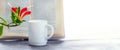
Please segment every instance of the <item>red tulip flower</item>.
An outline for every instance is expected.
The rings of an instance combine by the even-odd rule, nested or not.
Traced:
[[[16,13],[18,8],[16,7],[12,7],[12,12],[15,12]]]
[[[8,21],[1,17],[0,18],[0,37],[3,33],[3,29],[4,31],[3,26],[9,27],[7,28],[12,27],[13,27],[21,25],[21,23],[25,22],[25,20],[23,20],[24,17],[31,14],[31,11],[27,11],[29,10],[26,8],[27,7],[20,9],[20,7],[12,7],[11,10],[11,17],[10,15],[12,22],[8,22]]]
[[[31,14],[31,11],[28,11],[28,9],[26,7],[21,9],[18,7],[19,8],[15,7],[12,7],[11,10],[13,13],[18,14],[16,15],[20,21],[22,21],[24,17]]]

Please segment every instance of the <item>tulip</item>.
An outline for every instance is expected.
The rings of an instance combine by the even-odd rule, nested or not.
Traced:
[[[18,15],[17,16],[20,21],[23,21],[23,18],[26,16],[31,14],[31,11],[28,11],[28,9],[26,7],[21,9],[20,12],[19,9],[16,7],[12,7],[12,12],[17,14],[18,13]],[[18,11],[18,12],[17,12],[17,11]]]
[[[18,8],[16,7],[12,7],[12,12],[16,13]]]

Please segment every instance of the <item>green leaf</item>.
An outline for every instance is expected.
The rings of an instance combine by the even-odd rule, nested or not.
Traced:
[[[7,24],[8,24],[6,20],[1,17],[0,18],[2,21],[2,23]]]
[[[21,23],[23,21],[20,21],[19,19],[15,21],[18,23]]]
[[[0,36],[2,36],[3,32],[3,26],[1,24],[0,29]]]
[[[20,14],[20,5],[18,8],[18,17]]]
[[[17,23],[16,22],[18,18],[18,17],[17,13],[12,12],[12,14],[11,18],[13,23]]]
[[[21,22],[19,18],[20,12],[20,7],[19,5],[17,12],[18,14],[16,22],[19,23],[23,22],[22,21]]]
[[[12,12],[11,16],[12,14],[11,18],[13,23],[17,24],[23,22],[19,20],[20,11],[20,7],[19,6],[16,13],[14,12]]]
[[[16,19],[15,14],[13,11],[11,14],[12,15],[11,18],[13,23],[14,23]]]

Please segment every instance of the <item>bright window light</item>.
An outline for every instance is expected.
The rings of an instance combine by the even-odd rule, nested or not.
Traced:
[[[66,38],[73,39],[107,39],[116,38],[120,38],[120,0],[63,0],[64,11],[65,23],[65,28]]]

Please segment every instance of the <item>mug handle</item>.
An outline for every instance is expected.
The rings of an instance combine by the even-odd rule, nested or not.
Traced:
[[[49,39],[54,35],[54,27],[51,25],[47,24],[47,25],[51,30],[51,34],[46,38]]]

